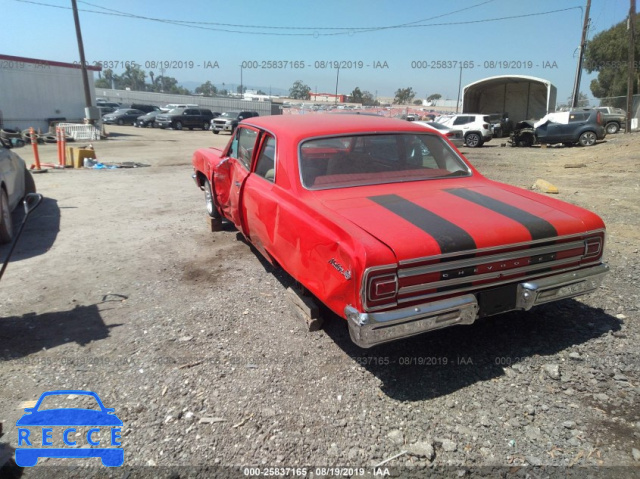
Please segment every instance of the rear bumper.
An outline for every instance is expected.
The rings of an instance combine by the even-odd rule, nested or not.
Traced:
[[[434,330],[461,324],[472,324],[481,314],[478,301],[474,293],[396,310],[374,313],[360,312],[351,306],[345,308],[351,339],[360,347],[365,348]],[[518,283],[514,310],[528,310],[537,305],[586,294],[598,288],[609,269],[604,263],[588,268]]]

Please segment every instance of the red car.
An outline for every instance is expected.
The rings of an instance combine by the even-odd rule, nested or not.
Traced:
[[[255,117],[241,122],[224,151],[214,148],[197,150],[193,157],[195,183],[204,191],[208,212],[216,223],[226,217],[271,263],[278,264],[336,314],[347,320],[352,340],[362,348],[457,324],[472,324],[477,318],[513,310],[527,310],[539,304],[584,294],[597,288],[608,269],[602,262],[605,223],[595,214],[571,204],[484,178],[444,136],[405,121],[364,116],[332,115]]]

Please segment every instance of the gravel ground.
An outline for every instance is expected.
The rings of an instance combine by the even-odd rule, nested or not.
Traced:
[[[540,177],[559,186],[559,198],[600,213],[608,227],[607,259],[612,269],[600,290],[588,296],[503,315],[366,350],[351,344],[344,320],[327,315],[324,331],[308,332],[291,310],[286,290],[293,280],[267,264],[231,227],[217,233],[208,232],[202,195],[191,180],[190,156],[197,147],[224,145],[229,136],[196,131],[166,131],[111,127],[112,139],[94,144],[102,161],[137,161],[151,167],[103,171],[53,170],[36,176],[37,187],[47,198],[30,220],[0,287],[0,411],[5,455],[17,447],[17,422],[27,401],[35,401],[43,391],[58,389],[92,389],[123,422],[124,470],[102,468],[99,460],[41,459],[37,467],[15,472],[25,477],[243,477],[260,474],[281,475],[288,468],[306,468],[306,477],[370,476],[383,471],[398,477],[429,474],[440,477],[640,477],[640,323],[640,205],[640,134],[618,134],[591,148],[503,148],[496,139],[479,149],[463,149],[473,164],[489,178],[528,188]],[[53,161],[55,145],[41,150],[44,161]],[[32,155],[27,148],[16,151],[30,163]]]

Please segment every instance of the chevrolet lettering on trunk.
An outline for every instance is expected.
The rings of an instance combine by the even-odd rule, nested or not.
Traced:
[[[597,289],[609,268],[602,261],[606,227],[598,215],[568,203],[487,179],[477,171],[444,135],[395,119],[361,116],[316,115],[251,118],[239,124],[225,150],[202,149],[193,153],[194,181],[204,192],[207,211],[216,230],[224,219],[232,223],[267,260],[283,269],[329,309],[346,320],[352,341],[364,348],[450,326],[474,323],[478,318],[515,310],[529,310],[537,305],[585,294]]]

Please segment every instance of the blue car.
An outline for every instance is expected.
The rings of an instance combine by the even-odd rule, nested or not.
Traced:
[[[122,422],[114,413],[114,409],[105,407],[96,393],[82,390],[56,390],[43,393],[33,408],[25,408],[26,413],[17,421],[18,433],[18,446],[15,457],[17,465],[24,467],[35,466],[39,457],[62,458],[79,458],[100,457],[104,466],[113,467],[121,466],[124,461],[124,452],[119,441]],[[65,408],[38,410],[46,397],[55,395],[83,395],[93,397],[101,409]],[[68,436],[76,432],[75,427],[86,427],[96,426],[85,434],[89,446],[101,446],[100,441],[95,441],[93,435],[101,430],[110,428],[110,447],[75,447],[76,442]],[[67,447],[44,447],[53,445],[50,426],[69,426],[64,431],[62,436]],[[35,434],[31,440],[31,432],[39,432],[42,427],[42,436]],[[41,447],[34,447],[36,440],[41,439]],[[31,431],[28,427],[37,427],[37,430]],[[33,447],[19,447],[24,445]]]

